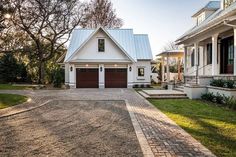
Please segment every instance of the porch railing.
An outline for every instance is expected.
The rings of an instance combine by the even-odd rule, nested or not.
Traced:
[[[199,70],[203,69],[205,67],[209,65],[205,65],[199,68],[199,66],[197,66],[197,69],[190,73],[188,74],[190,75],[196,73],[195,77],[196,81],[196,84],[198,84],[198,80],[199,74],[198,75]],[[184,83],[186,83],[186,77],[184,74]]]

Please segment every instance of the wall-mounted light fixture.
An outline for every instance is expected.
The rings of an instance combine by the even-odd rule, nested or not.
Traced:
[[[130,73],[132,71],[132,67],[130,65],[129,69]]]
[[[100,72],[104,71],[103,70],[102,66],[101,68],[100,66]]]
[[[117,67],[117,64],[114,64],[114,67]]]
[[[90,65],[86,64],[86,68],[87,67]]]
[[[73,67],[71,65],[70,69],[71,73],[73,71]]]

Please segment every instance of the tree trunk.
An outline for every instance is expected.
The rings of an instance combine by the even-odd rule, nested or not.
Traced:
[[[38,83],[40,84],[44,84],[44,62],[42,61],[40,61],[39,66],[39,72],[38,70],[39,74]]]

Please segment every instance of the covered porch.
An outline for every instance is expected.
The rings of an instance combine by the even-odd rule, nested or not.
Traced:
[[[162,83],[167,83],[171,81],[182,81],[182,77],[183,73],[182,68],[183,62],[184,50],[167,50],[169,51],[164,51],[156,56],[161,58],[161,75],[162,73],[161,79]],[[176,66],[177,66],[177,72],[175,73],[171,73],[170,69],[171,63],[172,62],[174,61]]]
[[[188,39],[188,41],[184,43],[184,76],[186,84],[193,84],[208,85],[212,79],[227,79],[236,80],[236,27],[235,22],[230,23],[225,22],[219,26],[204,33],[198,35],[193,38]]]

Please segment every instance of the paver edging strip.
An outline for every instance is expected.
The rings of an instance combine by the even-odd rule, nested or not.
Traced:
[[[203,145],[200,143],[202,142],[200,142],[194,138],[187,132],[182,128],[175,122],[166,115],[151,103],[146,99],[140,95],[140,94],[135,91],[136,96],[137,95],[145,101],[145,103],[146,103],[155,110],[157,110],[162,117],[166,117],[171,123],[176,125],[180,130],[183,130],[183,133],[186,135],[190,136],[195,142],[196,143],[201,146],[202,146],[202,149],[201,150],[207,155],[211,157],[216,157],[210,150]]]
[[[0,116],[0,120],[2,118],[4,118],[16,115],[30,111],[34,110],[35,109],[39,108],[49,103],[50,102],[55,101],[53,100],[49,100],[37,106],[30,108],[28,108],[28,109],[17,112],[11,114],[7,114],[2,116]],[[23,105],[22,103],[21,105]]]
[[[143,153],[144,157],[154,157],[154,155],[152,151],[144,134],[135,116],[132,108],[128,102],[129,101],[125,100],[126,106],[130,116],[131,120],[133,126],[137,137],[141,148]]]

